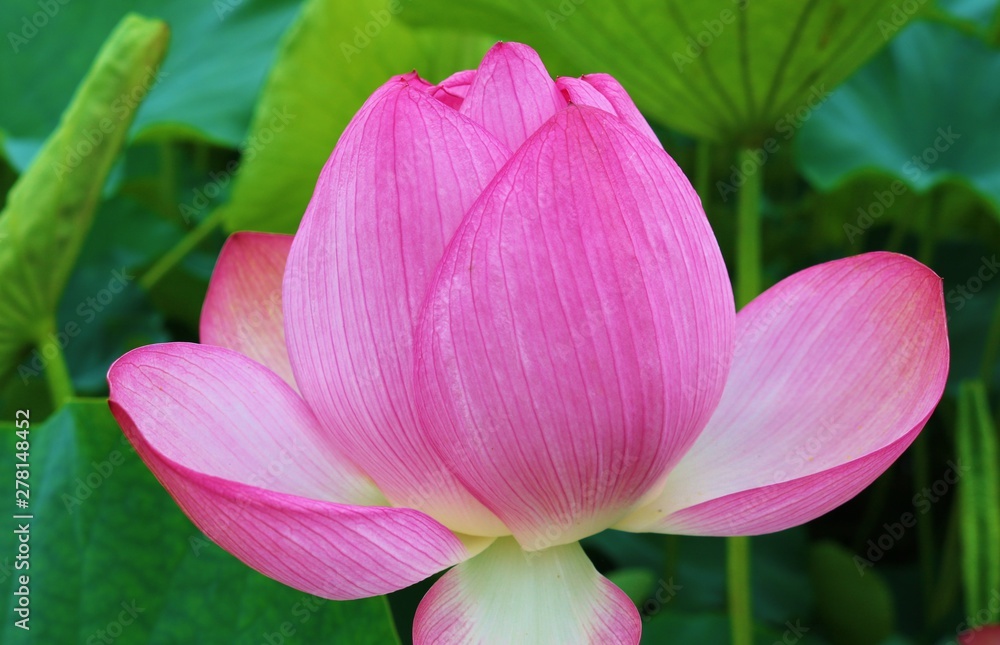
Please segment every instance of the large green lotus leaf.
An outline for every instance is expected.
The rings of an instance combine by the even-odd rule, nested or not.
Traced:
[[[0,126],[11,139],[5,145],[7,155],[21,170],[37,149],[37,144],[56,126],[60,114],[107,33],[126,12],[135,11],[167,22],[173,35],[172,48],[134,124],[133,135],[148,138],[174,136],[198,137],[233,147],[243,139],[260,86],[273,60],[275,46],[297,11],[301,0],[170,0],[103,0],[97,3],[60,0],[6,0],[0,4],[0,23],[4,37],[0,79]],[[119,97],[122,107],[132,100],[129,93]]]
[[[154,75],[167,46],[168,30],[165,23],[131,14],[122,19],[108,39],[63,116],[59,127],[48,139],[38,156],[9,192],[4,210],[0,214],[0,302],[4,302],[4,313],[0,320],[0,374],[7,372],[26,345],[45,340],[60,297],[93,218],[102,187],[129,129],[136,105],[115,105],[120,98],[145,85]]]
[[[370,644],[399,643],[383,597],[349,602],[329,602],[294,590],[255,572],[210,542],[191,524],[130,447],[110,413],[105,400],[90,399],[73,401],[43,424],[36,421],[30,432],[30,502],[30,569],[13,569],[18,548],[17,521],[6,512],[0,542],[0,588],[5,619],[0,627],[0,642],[10,645],[25,643],[103,643],[129,644],[216,643],[257,645],[261,643],[309,644],[325,642]],[[1,427],[0,467],[5,481],[13,482],[16,465],[14,429],[9,419]],[[29,575],[30,633],[14,626],[19,575]]]
[[[259,102],[248,140],[243,145],[243,163],[225,214],[226,228],[284,232],[294,232],[311,196],[318,175],[346,124],[372,92],[391,76],[417,69],[423,77],[437,81],[457,70],[476,65],[490,42],[480,37],[462,36],[436,31],[418,33],[400,20],[400,14],[411,11],[413,6],[398,0],[365,0],[350,3],[333,0],[311,0],[305,4],[300,19],[288,33]]]
[[[880,55],[843,85],[805,125],[796,141],[796,153],[802,171],[812,183],[825,192],[870,169],[892,174],[918,193],[925,193],[938,184],[951,183],[972,190],[988,201],[1000,214],[1000,166],[997,162],[1000,138],[997,120],[1000,115],[1000,51],[993,50],[978,39],[939,24],[913,24]]]
[[[415,24],[435,24],[479,30],[507,40],[520,40],[538,49],[552,71],[562,74],[609,72],[617,77],[649,116],[691,135],[712,140],[753,140],[795,128],[822,96],[869,58],[914,15],[895,5],[905,4],[917,13],[921,1],[878,0],[863,3],[846,0],[715,0],[688,2],[681,0],[622,0],[618,2],[587,2],[583,0],[471,0],[457,4],[446,0],[421,0],[406,6],[402,16]]]

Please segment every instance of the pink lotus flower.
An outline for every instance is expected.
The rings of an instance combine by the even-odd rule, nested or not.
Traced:
[[[111,409],[147,464],[201,530],[251,567],[292,587],[330,599],[351,599],[392,592],[452,566],[420,604],[413,631],[416,643],[637,643],[641,620],[633,603],[591,565],[578,540],[606,529],[701,535],[758,534],[785,529],[824,514],[866,488],[914,440],[941,396],[949,363],[941,280],[926,267],[901,255],[873,253],[812,267],[777,284],[737,314],[725,265],[697,196],[619,84],[607,74],[552,80],[534,51],[523,45],[501,42],[478,67],[432,86],[413,73],[393,78],[372,95],[348,126],[326,165],[296,237],[237,233],[221,253],[202,312],[202,344],[173,343],[140,348],[119,359],[109,372]]]

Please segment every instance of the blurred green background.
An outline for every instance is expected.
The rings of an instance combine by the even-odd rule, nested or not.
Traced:
[[[171,0],[8,0],[0,6],[0,398],[4,508],[15,514],[16,411],[30,410],[31,632],[15,628],[18,584],[16,526],[5,516],[0,542],[0,643],[408,643],[413,611],[432,580],[383,598],[339,603],[312,598],[258,575],[206,540],[185,518],[136,457],[107,411],[105,373],[113,360],[136,345],[197,338],[198,311],[225,235],[236,230],[294,232],[319,172],[343,128],[370,92],[392,75],[416,69],[432,82],[472,66],[498,38],[536,47],[554,76],[606,71],[619,78],[699,191],[731,269],[739,247],[738,200],[759,200],[764,287],[808,265],[869,250],[893,250],[917,257],[943,276],[952,352],[951,378],[944,400],[915,446],[858,499],[806,526],[752,540],[753,605],[758,643],[894,644],[951,642],[969,624],[1000,623],[1000,494],[996,424],[1000,338],[1000,107],[1000,11],[995,0],[800,1],[548,0],[361,0]],[[595,564],[633,597],[644,616],[644,642],[723,643],[728,641],[723,540],[608,532],[584,541]]]

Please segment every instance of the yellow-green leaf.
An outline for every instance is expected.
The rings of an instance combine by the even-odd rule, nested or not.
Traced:
[[[300,17],[287,34],[258,104],[248,140],[242,145],[243,162],[223,218],[229,230],[247,229],[278,232],[295,232],[321,169],[345,126],[369,95],[390,77],[417,69],[423,77],[437,81],[456,71],[475,66],[489,45],[488,39],[436,31],[419,33],[399,19],[414,6],[403,0],[364,0],[349,3],[332,0],[309,0]]]
[[[8,194],[6,206],[0,216],[0,302],[4,302],[4,314],[0,319],[0,375],[9,371],[23,350],[29,345],[44,342],[60,297],[90,225],[104,182],[121,148],[138,105],[156,83],[158,66],[166,50],[170,32],[164,23],[131,14],[122,19],[103,46],[63,116],[59,126]]]

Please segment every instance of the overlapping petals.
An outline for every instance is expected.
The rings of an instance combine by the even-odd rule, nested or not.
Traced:
[[[459,109],[460,113],[480,124],[514,150],[549,119],[566,106],[566,102],[539,57],[530,47],[517,43],[499,43],[488,52],[479,66]]]
[[[735,315],[732,294],[720,252],[691,186],[664,152],[613,116],[598,109],[573,106],[558,114],[528,140],[469,213],[448,250],[428,299],[420,333],[418,366],[419,400],[428,439],[469,489],[503,520],[526,550],[571,542],[607,527],[627,511],[690,446],[721,396],[732,348]]]
[[[618,525],[629,530],[708,535],[747,535],[776,531],[806,522],[842,504],[869,485],[914,440],[940,398],[947,377],[948,347],[941,280],[932,271],[908,257],[886,253],[872,253],[812,267],[783,281],[749,304],[738,316],[737,349],[723,398],[699,439],[668,477],[661,495]]]
[[[256,570],[291,586],[326,598],[343,599],[382,594],[407,586],[470,556],[487,542],[465,544],[432,518],[412,509],[369,507],[385,502],[374,484],[343,456],[297,394],[277,375],[252,360],[224,348],[178,343],[139,348],[120,358],[110,370],[112,412],[145,462],[193,521],[205,534]]]
[[[281,286],[286,262],[293,236],[256,233],[236,233],[227,240],[219,256],[202,309],[200,323],[200,341],[205,344],[226,347],[253,359],[269,368],[283,378],[291,387],[296,387],[286,347],[283,323]]]
[[[500,522],[462,487],[421,436],[415,412],[412,357],[413,329],[428,286],[447,245],[462,217],[509,156],[509,150],[482,128],[403,78],[391,80],[372,97],[347,128],[321,176],[290,253],[284,283],[284,316],[290,358],[301,393],[324,425],[394,504],[425,510],[455,530],[480,535],[499,535],[507,532]]]
[[[568,102],[595,107],[615,115],[624,123],[634,128],[658,146],[662,147],[654,132],[619,82],[608,74],[589,74],[578,79],[565,77],[557,79],[556,84]]]

